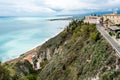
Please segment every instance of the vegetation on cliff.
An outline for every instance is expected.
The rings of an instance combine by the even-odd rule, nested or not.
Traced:
[[[48,64],[43,68],[38,77],[39,78],[42,80],[88,80],[88,79],[90,80],[96,78],[94,79],[105,80],[119,80],[120,78],[119,59],[115,56],[115,52],[105,39],[104,39],[96,29],[95,24],[90,24],[84,23],[80,20],[81,21],[77,20],[69,24],[69,25],[64,31],[54,38],[45,43],[44,48],[44,49],[48,48],[52,48],[53,54],[55,50],[55,49],[59,50],[62,49],[61,53],[57,53],[56,55],[52,55],[55,57],[52,57]]]
[[[115,55],[115,52],[109,44],[100,34],[96,29],[95,24],[91,24],[85,23],[84,24],[82,20],[73,20],[66,28],[66,29],[55,37],[49,40],[45,43],[39,48],[38,49],[37,47],[38,51],[36,59],[38,59],[42,56],[43,59],[40,63],[42,67],[41,70],[34,72],[30,67],[30,65],[26,67],[25,65],[25,69],[26,68],[28,67],[30,71],[26,75],[26,71],[24,77],[23,77],[19,80],[90,80],[94,79],[101,80],[120,80],[120,62],[119,58]],[[18,68],[21,66],[25,64],[23,64],[17,65],[18,63],[15,64],[18,66],[13,65],[19,69],[24,69],[22,68]],[[17,76],[22,73],[25,71],[19,70]]]
[[[10,71],[6,69],[1,63],[0,61],[0,80],[7,80],[11,79],[9,72]]]

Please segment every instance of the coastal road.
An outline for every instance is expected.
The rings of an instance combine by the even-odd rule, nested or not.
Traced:
[[[97,29],[106,40],[110,43],[113,48],[114,50],[115,48],[115,52],[116,51],[118,56],[120,57],[120,45],[112,39],[110,35],[106,33],[105,29],[100,25],[98,23],[96,27]]]

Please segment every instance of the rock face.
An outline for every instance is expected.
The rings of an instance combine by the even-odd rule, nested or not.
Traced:
[[[26,59],[25,61],[21,61],[15,64],[14,67],[15,71],[19,77],[23,77],[33,72],[34,70],[33,71],[33,67]]]

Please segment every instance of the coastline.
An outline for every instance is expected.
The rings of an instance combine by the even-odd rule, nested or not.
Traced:
[[[18,56],[20,57],[15,58],[5,62],[2,63],[5,64],[3,63],[7,64],[14,64],[20,61],[23,61],[25,57],[26,57],[32,54],[35,55],[33,54],[38,54],[36,53],[41,46],[42,44],[40,46],[36,46],[36,47],[26,52],[21,54],[21,55]]]
[[[14,64],[19,61],[23,61],[25,57],[26,57],[32,54],[32,55],[36,55],[41,46],[50,39],[54,37],[64,30],[63,28],[63,30],[56,34],[52,37],[48,39],[45,41],[44,40],[42,44],[41,42],[41,44],[37,46],[32,49],[29,50],[24,53],[23,53],[16,58],[14,58],[10,60],[3,62],[1,63],[5,64],[3,63],[8,64]],[[72,18],[59,18],[57,19],[48,19],[46,20],[53,21],[61,21],[65,20],[70,21],[74,19]],[[67,23],[67,25],[68,25],[68,24]]]

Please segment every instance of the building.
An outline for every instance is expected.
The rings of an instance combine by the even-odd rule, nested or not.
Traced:
[[[113,34],[116,38],[120,38],[120,27],[114,26],[109,26],[108,29],[109,34],[112,36]]]
[[[117,12],[112,13],[114,14],[107,14],[103,15],[103,17],[104,21],[108,20],[113,24],[120,24],[120,15],[118,14],[117,13]]]
[[[31,54],[23,58],[23,60],[26,60],[30,62],[33,66],[34,68],[33,57],[35,57],[35,54]]]
[[[85,16],[84,23],[91,23],[95,24],[99,23],[100,17],[96,16]]]

